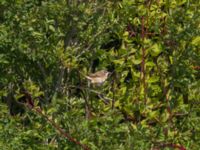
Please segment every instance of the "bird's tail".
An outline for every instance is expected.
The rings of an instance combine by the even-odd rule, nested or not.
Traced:
[[[81,75],[90,80],[91,80],[91,77],[90,77],[79,71],[78,71]]]

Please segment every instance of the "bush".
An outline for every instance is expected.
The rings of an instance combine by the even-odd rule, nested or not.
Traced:
[[[7,149],[92,149],[96,150],[113,149],[123,150],[130,149],[199,149],[200,126],[198,125],[200,111],[198,107],[200,96],[200,84],[199,77],[200,55],[199,51],[200,43],[199,31],[200,2],[193,0],[166,1],[160,0],[154,1],[148,0],[144,1],[138,0],[131,1],[127,0],[103,1],[66,1],[62,0],[58,1],[9,1],[1,0],[0,5],[1,10],[0,17],[0,94],[2,98],[0,116],[0,149]],[[106,82],[98,86],[87,82],[86,75],[103,69],[112,72]]]

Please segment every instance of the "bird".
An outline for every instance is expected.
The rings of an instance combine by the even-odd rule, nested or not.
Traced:
[[[94,73],[91,73],[91,74],[84,76],[89,80],[90,80],[92,84],[103,84],[101,83],[105,82],[105,80],[109,77],[107,76],[111,73],[105,70],[100,70],[102,71],[98,71]]]

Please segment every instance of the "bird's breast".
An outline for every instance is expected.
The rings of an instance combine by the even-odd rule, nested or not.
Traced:
[[[101,83],[105,81],[105,78],[100,78],[96,77],[98,78],[94,78],[90,81],[93,83]]]

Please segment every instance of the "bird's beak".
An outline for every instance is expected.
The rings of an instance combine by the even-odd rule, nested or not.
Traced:
[[[110,76],[112,73],[113,72],[107,72],[107,76]]]
[[[113,74],[114,70],[113,72],[108,72],[108,74],[109,76]]]

